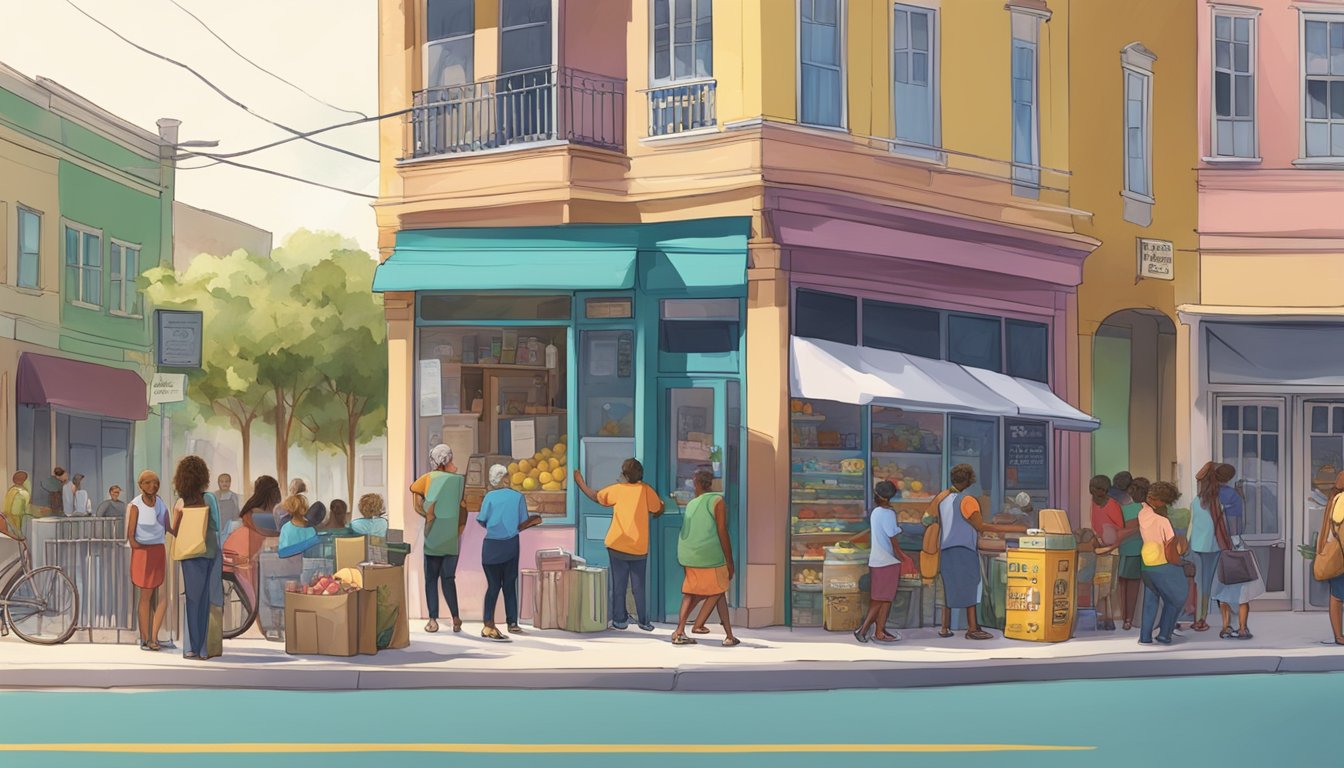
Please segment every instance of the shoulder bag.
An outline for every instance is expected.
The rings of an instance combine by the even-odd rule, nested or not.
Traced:
[[[1218,577],[1223,584],[1229,586],[1243,584],[1255,581],[1258,577],[1258,570],[1253,553],[1244,547],[1244,543],[1236,542],[1239,548],[1221,551],[1218,561]]]
[[[941,523],[933,523],[926,528],[923,537],[919,559],[919,569],[921,578],[927,582],[931,582],[938,576],[940,569],[941,547]]]
[[[209,551],[207,545],[208,519],[211,512],[207,506],[187,506],[182,511],[182,516],[174,542],[173,551],[173,560],[195,559],[207,555]]]
[[[1318,581],[1328,581],[1344,574],[1344,550],[1339,539],[1339,532],[1332,520],[1332,507],[1337,503],[1344,503],[1336,500],[1344,499],[1344,494],[1339,494],[1326,507],[1318,536],[1316,553],[1312,563],[1313,577]]]

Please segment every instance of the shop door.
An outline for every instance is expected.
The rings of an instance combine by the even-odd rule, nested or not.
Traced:
[[[1338,473],[1344,470],[1344,402],[1306,401],[1302,409],[1304,462],[1299,480],[1305,503],[1298,506],[1304,516],[1297,529],[1304,533],[1297,540],[1314,547],[1323,519],[1325,506]],[[1316,581],[1312,574],[1312,563],[1294,552],[1293,557],[1305,585],[1305,609],[1318,610],[1328,607],[1329,589],[1326,583]]]
[[[1245,500],[1241,535],[1245,543],[1255,554],[1265,584],[1267,600],[1288,598],[1286,544],[1290,521],[1286,514],[1287,500],[1284,492],[1287,468],[1283,450],[1285,431],[1285,401],[1280,398],[1257,399],[1221,398],[1217,401],[1217,425],[1215,447],[1218,462],[1231,464],[1238,471],[1232,484]]]
[[[728,381],[719,379],[662,379],[659,386],[658,465],[656,487],[666,504],[665,514],[654,524],[653,557],[649,568],[654,602],[651,612],[667,621],[675,621],[680,602],[683,573],[677,559],[677,544],[686,505],[694,498],[693,475],[699,469],[710,469],[715,475],[714,491],[724,492],[730,523],[730,532],[738,562],[744,544],[736,527],[740,505],[740,483],[724,481],[736,479],[737,471],[725,471],[725,446],[727,442],[728,400]]]

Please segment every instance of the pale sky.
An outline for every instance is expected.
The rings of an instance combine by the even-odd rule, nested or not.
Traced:
[[[0,61],[30,77],[49,77],[112,113],[154,134],[159,117],[182,119],[180,140],[220,140],[217,152],[239,151],[290,135],[231,104],[185,70],[136,50],[75,10],[66,0],[0,0]],[[376,115],[377,2],[373,0],[177,0],[246,57],[336,107]],[[193,67],[230,96],[272,120],[303,132],[360,117],[325,106],[238,58],[170,0],[73,0],[77,5],[136,43]],[[374,251],[376,236],[371,201],[229,166],[216,165],[202,170],[178,170],[177,200],[271,230],[277,243],[296,228],[331,230],[355,238],[367,250]],[[235,160],[367,194],[376,194],[378,165],[298,141]],[[325,133],[314,139],[377,158],[375,122]],[[180,167],[203,165],[201,159],[180,162]]]

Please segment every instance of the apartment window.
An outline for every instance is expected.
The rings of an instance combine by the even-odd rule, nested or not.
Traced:
[[[1049,330],[1046,324],[1009,319],[1005,320],[1006,358],[1007,374],[1014,377],[1029,379],[1041,382],[1048,382],[1049,362]]]
[[[142,296],[136,281],[140,275],[140,247],[112,240],[109,244],[109,275],[110,285],[109,308],[113,313],[139,317],[143,315],[143,305]]]
[[[1344,158],[1344,16],[1307,16],[1304,23],[1305,85],[1306,92],[1305,141],[1306,158]]]
[[[713,77],[713,25],[712,20],[713,0],[653,0],[653,70],[655,82]]]
[[[896,138],[914,144],[933,146],[939,143],[937,124],[938,119],[936,10],[898,4],[894,8],[893,31],[893,99]]]
[[[102,237],[99,231],[68,223],[65,227],[65,260],[67,271],[66,293],[70,300],[76,304],[100,309],[102,305]]]
[[[852,296],[802,289],[796,291],[794,305],[794,332],[797,336],[816,339],[854,346],[858,345],[858,299]]]
[[[1127,68],[1124,70],[1125,82],[1125,109],[1124,113],[1125,127],[1125,188],[1127,192],[1147,198],[1152,197],[1151,180],[1150,106],[1151,75]]]
[[[18,255],[17,286],[34,289],[40,288],[40,256],[41,214],[22,206],[17,206],[17,251]]]
[[[500,44],[500,72],[506,74],[551,67],[552,61],[551,0],[502,0],[501,7]]]
[[[1040,181],[1039,158],[1038,50],[1039,18],[1031,14],[1013,12],[1012,17],[1011,86],[1013,179],[1016,183],[1014,193],[1023,196],[1038,196]]]
[[[474,82],[474,0],[426,0],[427,50],[427,87],[458,86]]]
[[[955,363],[1002,373],[1002,324],[999,318],[986,316],[949,314],[947,318],[948,338],[948,361]]]
[[[862,306],[863,346],[899,352],[932,359],[942,358],[941,329],[941,314],[934,310],[865,299]]]
[[[799,90],[800,122],[810,125],[834,127],[844,127],[844,69],[843,0],[799,0],[800,85]]]
[[[1248,16],[1214,14],[1214,153],[1216,157],[1254,158],[1256,154],[1255,93],[1255,58],[1254,53],[1255,19]]]

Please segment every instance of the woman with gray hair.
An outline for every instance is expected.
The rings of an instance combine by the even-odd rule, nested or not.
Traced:
[[[429,621],[425,628],[427,632],[437,632],[440,603],[439,590],[441,584],[444,599],[452,616],[452,630],[460,633],[462,624],[459,609],[455,578],[458,561],[461,535],[465,527],[467,512],[464,500],[465,478],[454,471],[452,448],[445,444],[438,444],[431,449],[429,456],[432,470],[415,481],[410,488],[416,512],[425,519],[423,541],[425,591]]]
[[[484,626],[481,637],[497,641],[506,641],[510,639],[498,630],[494,621],[495,611],[499,596],[503,592],[508,631],[515,634],[523,632],[518,623],[518,604],[517,583],[519,572],[520,547],[519,536],[522,531],[541,523],[541,516],[528,513],[524,495],[508,487],[508,471],[503,465],[493,465],[489,472],[490,490],[483,499],[476,521],[485,529],[481,560],[487,581],[483,615]]]

